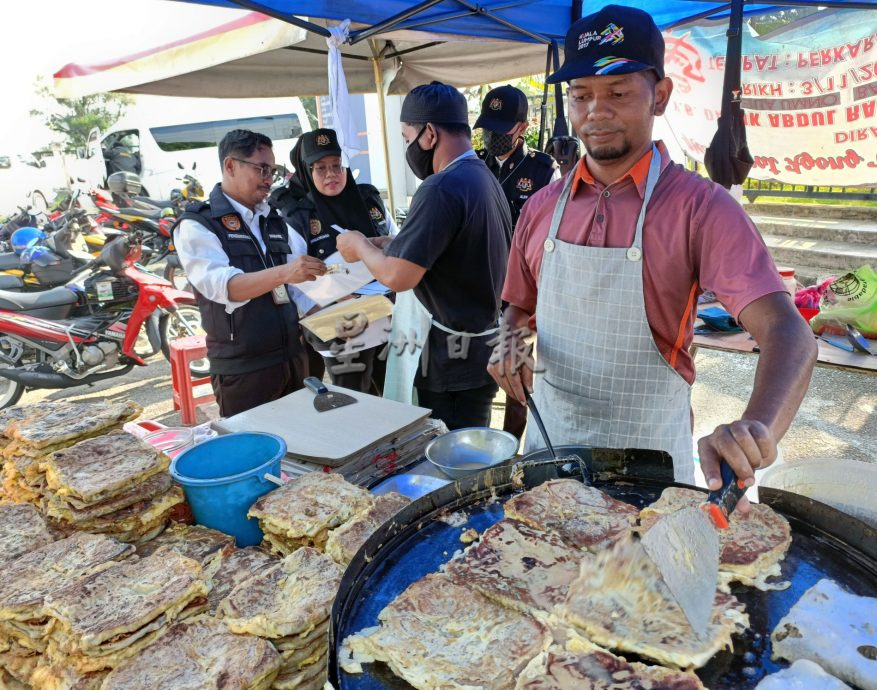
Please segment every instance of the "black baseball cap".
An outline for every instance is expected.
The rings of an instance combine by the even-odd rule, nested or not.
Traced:
[[[501,133],[506,133],[516,124],[527,120],[528,110],[528,102],[524,92],[508,84],[493,89],[488,92],[482,103],[480,114],[475,123],[474,128],[482,128]]]
[[[309,166],[323,158],[330,155],[341,155],[341,148],[339,144],[335,130],[326,128],[321,128],[301,134],[302,148],[302,160]]]
[[[468,125],[468,108],[465,98],[462,93],[452,86],[434,80],[429,84],[417,86],[406,95],[401,108],[400,119],[401,123],[422,124],[430,122],[437,124],[463,124]]]
[[[597,12],[584,17],[572,25],[565,38],[564,55],[564,65],[547,79],[548,83],[566,82],[579,77],[625,74],[654,69],[660,78],[664,78],[664,39],[653,18],[648,13],[632,7],[617,5],[608,5]]]

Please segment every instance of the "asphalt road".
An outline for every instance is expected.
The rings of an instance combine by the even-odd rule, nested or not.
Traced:
[[[784,460],[811,458],[844,458],[877,463],[877,377],[819,366],[816,370],[807,396],[792,426],[779,446]],[[757,362],[756,356],[704,350],[700,349],[696,359],[698,377],[693,392],[696,438],[707,434],[719,424],[739,417],[746,405]],[[144,416],[171,425],[179,424],[179,414],[173,411],[170,366],[160,354],[148,359],[148,366],[136,369],[125,376],[88,387],[82,387],[59,391],[30,391],[23,396],[20,404],[42,400],[130,398],[144,407]],[[500,396],[495,404],[492,426],[500,427],[502,422],[502,401]]]

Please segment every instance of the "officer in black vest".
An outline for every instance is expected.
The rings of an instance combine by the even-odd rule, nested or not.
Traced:
[[[504,85],[488,92],[482,104],[481,112],[473,127],[483,129],[482,137],[486,148],[477,152],[498,179],[508,200],[514,226],[517,222],[524,204],[534,193],[559,177],[559,171],[553,157],[538,151],[529,151],[523,138],[528,126],[528,102],[524,93],[511,85]],[[503,428],[521,438],[526,426],[526,408],[516,403],[506,404]]]
[[[314,304],[291,285],[312,280],[326,272],[323,262],[307,255],[303,241],[297,247],[283,219],[265,203],[276,172],[271,140],[266,136],[245,130],[232,130],[219,142],[222,182],[211,191],[208,201],[189,205],[175,230],[175,245],[201,311],[211,369],[212,384],[222,416],[230,416],[278,398],[302,387],[302,379],[308,375],[297,310],[307,311]]]
[[[509,202],[514,227],[519,217],[524,203],[537,191],[559,176],[558,169],[552,157],[540,151],[530,151],[525,143],[524,136],[528,126],[528,102],[524,93],[511,85],[504,85],[488,92],[482,104],[481,112],[473,128],[483,130],[482,136],[485,148],[477,152],[498,179]]]

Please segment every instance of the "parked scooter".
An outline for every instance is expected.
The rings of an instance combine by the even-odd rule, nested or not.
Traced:
[[[147,362],[134,350],[142,327],[158,309],[167,317],[174,316],[191,335],[198,332],[179,312],[183,307],[194,309],[194,295],[176,289],[162,278],[142,270],[135,265],[141,254],[139,238],[136,234],[108,244],[99,257],[83,270],[82,291],[67,285],[36,293],[0,291],[0,408],[15,405],[26,388],[62,389],[91,383],[126,374],[135,366],[145,366]],[[83,307],[82,293],[88,294],[90,280],[100,307],[84,315],[72,316],[77,307]],[[177,335],[170,328],[162,331],[160,347],[167,357],[169,353],[169,339]],[[136,300],[132,308],[127,307],[127,286],[133,283],[137,288]],[[95,281],[98,275],[107,276],[113,280]]]

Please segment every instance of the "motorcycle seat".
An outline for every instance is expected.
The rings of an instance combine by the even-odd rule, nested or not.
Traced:
[[[2,253],[0,256],[0,271],[5,271],[13,269],[20,269],[20,257],[14,253]]]
[[[162,209],[169,207],[173,208],[175,203],[173,200],[155,199],[149,197],[135,196],[134,199],[142,203]]]
[[[117,213],[132,216],[138,216],[155,220],[158,220],[161,216],[161,209],[158,208],[150,209],[139,207],[120,207]]]
[[[0,309],[15,311],[24,311],[73,304],[79,300],[76,293],[66,287],[62,286],[43,291],[35,292],[14,292],[0,289]]]

